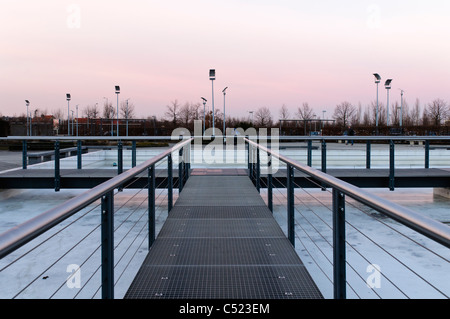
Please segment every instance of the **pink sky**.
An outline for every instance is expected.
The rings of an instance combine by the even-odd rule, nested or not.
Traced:
[[[247,116],[247,112],[267,105],[276,119],[282,104],[286,104],[292,113],[305,101],[319,114],[325,109],[329,117],[336,104],[346,100],[364,107],[377,98],[372,73],[377,72],[385,79],[392,78],[391,102],[400,101],[400,88],[405,90],[405,99],[412,106],[418,97],[422,104],[441,98],[450,102],[450,40],[450,1],[362,1],[236,0],[221,1],[211,0],[120,1],[2,0],[0,6],[1,71],[0,76],[0,113],[4,115],[20,115],[26,111],[25,99],[30,100],[32,108],[67,111],[66,92],[72,95],[71,108],[78,104],[80,108],[97,103],[102,106],[105,96],[115,103],[114,85],[121,85],[120,100],[128,99],[135,104],[137,117],[162,116],[166,105],[177,98],[179,102],[201,102],[201,95],[211,101],[211,83],[208,78],[209,68],[216,68],[215,95],[215,108],[223,109],[222,89],[227,86],[227,116]],[[380,85],[380,101],[386,102],[386,91]]]

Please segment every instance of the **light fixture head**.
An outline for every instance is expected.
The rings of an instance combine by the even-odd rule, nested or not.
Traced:
[[[226,91],[228,87],[225,87],[222,92],[225,94],[225,90]]]
[[[203,97],[200,98],[205,102],[207,102],[207,100]]]
[[[115,90],[116,92],[115,93],[119,94],[120,92],[120,87],[119,86],[115,86]]]
[[[30,100],[25,100],[25,101],[28,106],[30,102],[28,101]]]
[[[209,76],[210,80],[215,80],[215,69],[210,69],[209,72]]]
[[[67,102],[68,101],[72,100],[71,99],[71,96],[68,92],[66,95]]]
[[[385,85],[386,89],[391,89],[391,86],[390,85],[392,81],[392,79],[388,79],[387,81],[386,79]]]
[[[381,76],[378,74],[376,73],[372,74],[375,76],[375,83],[380,83],[381,80]]]

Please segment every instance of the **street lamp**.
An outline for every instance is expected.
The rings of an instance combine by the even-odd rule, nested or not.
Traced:
[[[69,105],[71,98],[71,96],[68,92],[66,95],[66,99],[68,102],[68,136],[72,135],[70,133],[70,110]]]
[[[373,74],[375,77],[375,81],[377,88],[377,96],[376,113],[376,133],[378,136],[378,130],[379,112],[379,108],[378,91],[378,84],[379,84],[381,80],[381,76],[379,74],[375,73]]]
[[[27,109],[26,113],[27,125],[27,136],[29,136],[30,135],[29,130],[29,116],[28,111],[29,113],[28,109],[30,102],[27,100],[25,100]]]
[[[206,104],[207,100],[203,97],[200,98],[203,100],[204,110],[203,128],[203,136],[205,131],[206,113]]]
[[[391,89],[391,85],[392,79],[387,79],[385,83],[385,87],[387,91],[387,126],[391,125],[390,124],[389,119],[389,90]]]
[[[128,136],[128,102],[130,98],[126,99],[126,136]]]
[[[214,105],[214,89],[213,82],[215,79],[215,69],[210,69],[209,73],[209,77],[211,81],[212,85],[212,112],[213,132],[213,136],[215,136],[215,122]]]
[[[119,136],[119,100],[120,88],[119,86],[115,86],[115,92],[117,95],[117,136]]]
[[[222,92],[223,92],[224,98],[223,116],[223,134],[225,140],[226,121],[225,108],[225,99],[226,91],[228,87],[225,87]]]

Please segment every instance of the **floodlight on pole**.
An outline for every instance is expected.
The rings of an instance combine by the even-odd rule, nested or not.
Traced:
[[[381,80],[381,76],[379,74],[375,73],[373,74],[375,77],[375,81],[377,88],[377,95],[376,112],[376,132],[378,136],[378,130],[379,112],[379,107],[378,90],[378,86]]]
[[[30,135],[29,130],[29,113],[28,109],[30,102],[27,100],[25,100],[26,104],[26,112],[27,128],[27,136],[29,136]]]
[[[213,134],[211,135],[215,136],[215,121],[214,104],[214,89],[213,82],[215,79],[215,69],[210,69],[209,72],[209,77],[211,81],[212,85],[212,118]]]
[[[115,86],[115,92],[117,96],[117,136],[119,136],[119,100],[120,88],[119,86]]]
[[[68,102],[68,136],[72,135],[70,133],[70,109],[69,105],[71,98],[71,96],[68,92],[66,95],[66,99]]]
[[[387,91],[387,126],[391,125],[390,124],[389,117],[389,90],[391,89],[391,85],[392,79],[387,79],[385,83],[385,87]]]
[[[203,97],[200,98],[203,100],[204,110],[203,128],[203,135],[205,131],[206,113],[206,104],[207,100]]]
[[[224,100],[223,115],[223,136],[225,136],[226,125],[226,121],[225,104],[225,99],[226,91],[228,87],[225,87],[222,91],[224,96]]]

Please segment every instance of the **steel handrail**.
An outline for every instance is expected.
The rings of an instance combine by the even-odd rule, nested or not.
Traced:
[[[97,200],[105,194],[120,186],[177,150],[191,143],[192,137],[187,140],[179,143],[173,147],[158,155],[121,174],[116,176],[105,182],[65,202],[1,234],[0,235],[0,259],[22,246],[51,228]]]
[[[327,185],[336,189],[354,199],[384,214],[406,226],[449,248],[450,248],[450,227],[440,222],[420,214],[410,209],[397,204],[365,191],[364,190],[316,169],[305,165],[284,156],[246,138],[243,140],[277,158],[281,161],[289,165]]]

